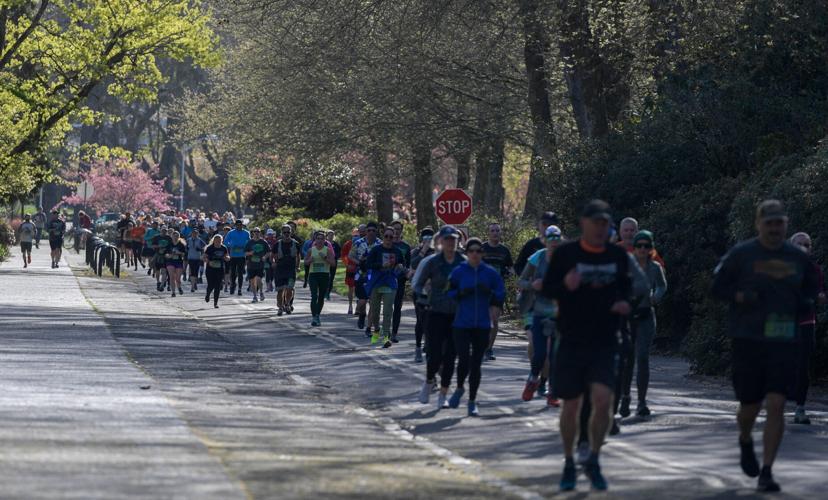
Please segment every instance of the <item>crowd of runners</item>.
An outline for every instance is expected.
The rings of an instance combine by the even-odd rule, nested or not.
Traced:
[[[127,265],[154,277],[158,292],[169,292],[172,297],[203,288],[204,299],[218,309],[221,295],[247,296],[256,304],[274,292],[276,315],[292,315],[298,277],[310,291],[310,326],[321,327],[325,302],[330,297],[339,264],[343,265],[349,312],[369,343],[387,349],[398,343],[402,312],[406,300],[413,302],[415,314],[413,362],[425,364],[426,379],[419,392],[419,401],[427,405],[436,391],[437,410],[458,408],[465,397],[468,417],[480,416],[477,400],[484,361],[496,361],[494,347],[510,277],[516,279],[518,292],[515,303],[528,339],[528,375],[520,397],[527,402],[538,396],[558,410],[565,462],[559,488],[574,490],[579,465],[595,490],[608,489],[598,461],[606,436],[619,433],[618,420],[632,415],[632,382],[635,377],[636,416],[650,417],[647,395],[650,377],[649,352],[657,330],[655,309],[668,291],[664,260],[656,249],[657,237],[632,218],[615,219],[607,203],[593,199],[580,212],[578,238],[567,238],[554,211],[541,214],[537,222],[538,236],[526,242],[515,257],[503,241],[499,223],[488,224],[486,238],[468,237],[452,225],[421,229],[417,243],[403,241],[403,222],[361,224],[339,240],[333,230],[315,229],[306,240],[299,237],[296,222],[287,221],[279,227],[250,227],[231,213],[207,215],[203,213],[125,214],[116,225],[117,241]],[[787,239],[788,219],[782,204],[772,199],[759,205],[756,214],[757,237],[733,247],[714,271],[712,294],[729,305],[729,331],[732,341],[732,375],[738,406],[740,464],[745,474],[757,478],[759,491],[780,491],[771,471],[783,433],[785,400],[796,401],[794,424],[810,424],[805,407],[818,304],[827,302],[820,268],[810,259],[812,239],[804,232]],[[65,223],[58,212],[27,216],[19,230],[25,268],[31,261],[32,244],[38,247],[42,231],[48,233],[54,268],[59,265]],[[755,453],[751,433],[763,402],[767,412],[761,464]]]

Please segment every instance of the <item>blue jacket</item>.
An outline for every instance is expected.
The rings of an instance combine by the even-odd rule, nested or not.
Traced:
[[[227,233],[224,239],[224,244],[230,251],[230,256],[233,258],[245,257],[245,252],[244,247],[250,239],[250,233],[246,230],[233,229]]]
[[[366,260],[366,266],[368,269],[368,280],[365,286],[365,291],[370,295],[371,291],[375,288],[386,286],[393,290],[398,289],[398,284],[396,267],[399,263],[404,265],[404,256],[398,247],[386,248],[382,245],[378,245],[371,249]],[[390,267],[385,267],[386,263]]]
[[[464,262],[452,271],[449,277],[449,284],[448,297],[456,301],[457,305],[453,327],[458,328],[466,328],[487,329],[491,328],[491,322],[489,314],[489,306],[502,307],[506,292],[504,282],[499,272],[489,265],[482,263],[475,269],[468,262]]]

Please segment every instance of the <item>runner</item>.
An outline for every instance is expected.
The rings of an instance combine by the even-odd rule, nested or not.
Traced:
[[[297,232],[297,223],[294,221],[290,221],[287,223],[291,228],[291,238],[297,243],[299,251],[299,262],[301,263],[302,259],[304,259],[304,254],[302,250],[303,242],[300,238]],[[294,291],[291,295],[289,305],[289,311],[291,314],[294,310],[293,302],[295,298],[295,285],[294,287]],[[298,268],[297,273],[298,275]]]
[[[420,364],[423,360],[423,339],[428,317],[428,298],[427,293],[423,294],[418,294],[414,291],[413,298],[415,309],[415,362]],[[412,250],[411,257],[411,268],[409,271],[409,277],[413,280],[416,275],[415,271],[419,269],[419,264],[426,258],[435,252],[433,243],[434,231],[431,227],[425,227],[420,234],[420,244]]]
[[[308,278],[311,295],[311,304],[310,304],[312,319],[311,326],[321,326],[321,321],[320,317],[324,303],[330,278],[330,268],[335,260],[335,256],[333,251],[330,246],[326,244],[326,239],[324,231],[313,231],[313,243],[307,252],[304,261],[306,269],[308,269]]]
[[[274,263],[274,283],[277,294],[277,305],[278,311],[277,315],[281,316],[285,313],[290,314],[293,309],[291,304],[293,299],[296,276],[299,266],[299,247],[296,241],[292,239],[292,229],[290,225],[284,224],[281,229],[281,237],[272,249],[272,256]]]
[[[158,222],[153,220],[150,224],[146,218],[143,225],[145,226],[150,225],[146,229],[143,239],[144,244],[142,252],[142,257],[147,259],[148,268],[147,275],[157,274],[154,264],[154,259],[156,250],[152,243],[159,234],[160,234]]]
[[[798,248],[785,240],[788,224],[787,214],[782,203],[776,200],[767,200],[758,205],[756,216],[757,237],[737,245],[724,256],[715,271],[712,289],[714,296],[729,303],[729,333],[732,339],[733,381],[736,397],[740,404],[737,415],[742,471],[751,478],[759,476],[757,490],[763,492],[778,492],[781,488],[772,477],[772,467],[784,433],[784,407],[796,370],[797,317],[813,308],[819,292],[818,277],[810,258]],[[751,433],[764,401],[766,413],[763,441],[763,460],[761,470],[755,454]]]
[[[274,291],[273,283],[274,275],[273,259],[272,256],[264,261],[265,273],[265,277],[266,291],[269,293]],[[268,228],[265,232],[265,240],[270,248],[274,249],[278,239],[275,232],[272,228]]]
[[[636,414],[641,417],[649,417],[651,413],[646,403],[650,372],[649,367],[649,352],[656,330],[655,306],[662,300],[667,291],[667,283],[662,266],[652,258],[655,250],[653,235],[650,231],[642,230],[633,237],[634,256],[646,279],[648,292],[635,303],[630,319],[631,344],[628,357],[623,364],[621,398],[619,413],[622,418],[630,415],[630,398],[633,370],[637,361],[638,367],[636,376],[638,403]]]
[[[253,296],[253,304],[264,300],[264,295],[262,279],[264,275],[264,263],[270,259],[271,249],[267,242],[262,237],[260,228],[256,227],[251,231],[252,237],[246,244],[244,248],[245,254],[247,258],[247,275],[250,281],[250,285]]]
[[[133,221],[128,221],[122,232],[122,241],[121,241],[124,254],[124,259],[127,269],[133,265],[133,244],[132,233],[135,228],[135,225]]]
[[[390,224],[390,228],[394,230],[394,246],[400,250],[403,258],[402,262],[404,270],[397,273],[397,279],[398,281],[395,293],[393,312],[391,342],[398,343],[398,334],[401,321],[402,309],[408,277],[408,271],[411,266],[411,246],[402,239],[404,230],[403,224],[399,219]]]
[[[48,221],[48,216],[44,211],[42,206],[37,206],[37,213],[32,217],[32,221],[36,228],[35,248],[39,249],[39,245],[42,235],[44,229]]]
[[[532,317],[530,321],[531,331],[529,338],[531,369],[522,396],[523,401],[531,401],[536,392],[544,386],[550,375],[554,373],[554,363],[555,355],[557,306],[555,301],[537,293],[542,289],[543,278],[556,248],[561,244],[563,239],[561,231],[557,226],[551,225],[545,232],[546,248],[539,250],[529,258],[518,283],[522,295],[520,300],[529,302],[526,307]],[[554,390],[548,390],[546,394],[548,406],[558,407],[559,403],[554,394]],[[544,371],[548,376],[543,376]]]
[[[539,250],[545,248],[544,236],[546,228],[551,225],[558,225],[559,221],[558,216],[553,212],[544,212],[539,217],[537,226],[538,232],[538,237],[531,239],[524,244],[514,264],[514,269],[517,275],[521,275],[529,257]]]
[[[371,336],[370,325],[367,329],[365,324],[366,316],[366,309],[369,297],[365,289],[365,285],[367,281],[367,270],[365,264],[369,251],[381,243],[377,238],[377,224],[373,222],[366,224],[365,237],[355,242],[350,252],[349,259],[353,262],[357,263],[357,271],[355,277],[355,293],[358,300],[357,304],[358,324],[358,329],[365,329],[366,336]]]
[[[206,246],[204,241],[201,238],[201,233],[198,228],[193,228],[186,240],[187,248],[187,258],[189,270],[189,275],[191,286],[191,293],[197,290],[199,271],[201,266],[203,253]]]
[[[512,256],[509,248],[501,243],[502,230],[499,223],[493,222],[488,225],[488,239],[483,245],[483,262],[495,268],[500,274],[504,282],[514,272]],[[499,327],[499,317],[493,317],[488,347],[484,358],[489,361],[497,360],[493,348],[497,335]]]
[[[358,234],[355,228],[352,234],[353,237],[348,239],[342,246],[341,251],[341,259],[346,269],[345,276],[345,283],[348,288],[348,314],[349,316],[353,314],[353,305],[355,282],[356,263],[352,262],[349,257],[351,250],[352,250],[355,238]]]
[[[116,245],[119,249],[122,255],[124,262],[130,262],[127,260],[128,256],[125,232],[129,230],[128,226],[131,221],[134,228],[134,221],[131,217],[130,212],[125,212],[116,224],[117,237],[116,238]]]
[[[391,334],[394,306],[394,302],[399,284],[399,275],[405,272],[404,256],[394,242],[396,234],[393,228],[389,227],[384,230],[382,244],[371,249],[366,260],[366,265],[368,277],[364,288],[370,299],[370,322],[368,327],[372,329],[371,344],[376,344],[382,338],[384,348],[389,348],[392,344]],[[382,309],[382,327],[380,327],[379,320]]]
[[[615,363],[618,355],[618,329],[622,317],[629,314],[632,289],[631,259],[620,247],[608,244],[609,231],[612,218],[609,205],[599,200],[593,200],[584,207],[580,221],[582,235],[580,239],[560,246],[553,254],[543,281],[542,294],[558,301],[560,338],[554,364],[554,394],[564,400],[560,415],[560,427],[564,450],[565,463],[560,485],[562,491],[574,490],[576,483],[576,471],[573,455],[582,398],[587,386],[591,397],[590,439],[591,453],[583,469],[595,490],[606,490],[608,486],[601,472],[599,454],[610,425],[610,413],[616,379]]]
[[[328,244],[334,250],[335,259],[333,264],[330,269],[330,275],[327,290],[326,300],[330,300],[337,271],[337,264],[342,255],[342,250],[340,245],[335,240],[335,231],[331,230],[326,230],[326,239]]]
[[[49,241],[51,252],[52,268],[58,268],[60,259],[62,258],[62,251],[65,232],[66,234],[66,224],[61,218],[57,210],[52,210],[51,212],[50,219],[46,227],[49,237]]]
[[[813,355],[816,343],[815,333],[816,319],[816,313],[815,308],[810,308],[807,314],[803,314],[799,322],[799,337],[797,345],[797,367],[793,395],[796,406],[793,424],[810,425],[811,421],[805,410]],[[810,256],[812,255],[813,243],[808,233],[801,232],[795,234],[790,238],[790,242]],[[819,287],[818,304],[825,304],[828,300],[826,296],[823,276],[821,268],[813,261],[814,270],[817,274]]]
[[[168,274],[169,284],[168,286],[172,288],[172,297],[176,297],[176,289],[179,294],[183,294],[181,283],[184,261],[187,251],[186,242],[181,237],[179,231],[171,231],[170,236],[171,244],[166,247],[164,255],[167,274]]]
[[[210,245],[206,247],[202,258],[205,264],[206,270],[207,286],[205,302],[210,302],[211,292],[213,295],[214,308],[218,308],[218,301],[222,287],[222,283],[224,276],[224,268],[230,260],[229,251],[223,244],[223,237],[219,234],[215,234]]]
[[[229,266],[230,295],[233,295],[238,286],[238,295],[242,296],[242,285],[244,281],[245,265],[246,261],[245,256],[245,247],[250,239],[250,233],[244,229],[244,223],[241,219],[235,221],[235,228],[227,233],[224,238],[224,244],[229,248],[231,259]]]
[[[144,238],[147,228],[145,223],[137,222],[134,228],[129,232],[129,236],[132,242],[132,248],[131,248],[133,259],[134,270],[137,271],[137,267],[139,263],[144,269],[143,254]]]
[[[488,345],[492,319],[500,314],[505,296],[505,285],[499,271],[482,261],[483,253],[483,243],[477,238],[470,238],[466,243],[466,261],[458,265],[450,274],[448,296],[458,302],[453,322],[453,337],[457,360],[457,387],[449,401],[449,408],[457,408],[465,391],[464,385],[467,375],[469,379],[468,416],[475,417],[480,416],[475,399],[481,380],[481,369],[484,353]]]
[[[161,226],[158,235],[153,238],[152,245],[155,252],[155,261],[154,265],[156,270],[157,290],[162,293],[165,289],[170,292],[170,285],[169,278],[167,274],[166,263],[166,255],[169,249],[174,243],[166,226]]]
[[[448,225],[441,228],[438,234],[440,242],[440,252],[426,258],[420,263],[412,287],[417,295],[424,295],[426,284],[430,284],[430,291],[428,295],[429,314],[426,330],[428,353],[426,367],[426,378],[419,395],[420,402],[426,405],[429,401],[430,394],[436,383],[436,376],[439,370],[441,377],[437,408],[439,410],[446,406],[446,398],[455,366],[455,350],[452,334],[452,326],[456,309],[456,302],[447,298],[448,280],[450,273],[466,259],[456,251],[460,232],[452,226]]]
[[[230,275],[230,263],[227,263],[224,267],[224,272],[225,272],[223,281],[224,285],[224,292],[227,293],[229,292],[229,287],[231,282]],[[226,238],[232,228],[228,225],[224,225],[221,230],[221,234],[226,247]]]
[[[37,234],[37,227],[32,223],[30,214],[24,214],[24,220],[19,227],[19,236],[21,248],[21,252],[24,264],[24,268],[27,268],[31,261],[32,246]]]

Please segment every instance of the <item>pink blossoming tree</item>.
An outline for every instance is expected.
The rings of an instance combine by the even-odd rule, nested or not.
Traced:
[[[99,212],[154,211],[167,210],[171,208],[170,203],[171,195],[164,191],[164,179],[158,179],[154,178],[158,171],[157,166],[147,171],[143,170],[138,163],[134,163],[122,158],[105,161],[100,160],[95,162],[87,173],[81,176],[81,180],[89,182],[94,188],[94,194],[86,200],[86,205],[89,209]],[[76,195],[63,197],[64,204],[79,205],[84,204],[83,197]]]

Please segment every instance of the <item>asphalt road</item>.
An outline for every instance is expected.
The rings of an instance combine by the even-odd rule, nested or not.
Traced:
[[[556,495],[561,463],[556,413],[539,400],[525,403],[519,399],[527,369],[524,340],[503,335],[498,340],[497,361],[485,364],[479,404],[482,418],[466,418],[465,409],[438,411],[415,400],[424,376],[424,366],[413,362],[413,323],[410,314],[404,317],[400,343],[387,350],[370,346],[341,298],[326,304],[321,328],[311,328],[306,290],[299,289],[295,315],[276,317],[273,294],[264,303],[250,304],[250,296],[222,298],[217,311],[198,293],[173,298],[155,291],[154,281],[139,269],[119,279],[93,277],[76,256],[66,255],[74,270],[49,270],[47,252],[35,252],[35,266],[24,271],[16,259],[0,266],[0,279],[15,296],[0,298],[3,346],[0,372],[5,424],[0,432],[2,498],[439,498],[548,498]],[[731,389],[724,380],[690,378],[681,360],[660,357],[653,360],[652,419],[625,419],[620,436],[610,438],[601,458],[611,493],[593,496],[649,498],[750,498],[756,483],[739,472]],[[775,472],[788,498],[821,498],[828,483],[828,407],[820,400],[812,406],[813,427],[789,427]],[[578,498],[590,491],[582,478],[577,492],[565,496]]]

